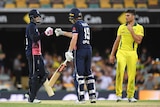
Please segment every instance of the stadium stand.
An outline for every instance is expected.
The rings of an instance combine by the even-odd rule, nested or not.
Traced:
[[[29,3],[28,6],[30,8],[40,8],[40,4],[38,3]]]
[[[80,8],[113,8],[117,9],[120,8],[139,8],[144,9],[148,8],[151,9],[155,9],[160,8],[160,0],[0,0],[0,8],[71,8],[75,7]]]
[[[14,0],[5,0],[7,1],[3,1],[5,2],[4,7],[7,8],[16,8],[16,6],[14,2]]]
[[[88,7],[91,8],[99,8],[99,0],[88,0],[87,3],[88,3]]]
[[[16,7],[19,8],[27,8],[26,0],[15,0]]]
[[[39,0],[28,0],[28,7],[31,8],[40,8],[40,5]]]
[[[111,5],[110,0],[99,0],[100,4],[100,8],[111,8]]]
[[[74,2],[74,0],[63,0],[64,6],[66,8],[71,8],[75,7]]]
[[[75,0],[75,4],[77,8],[88,8],[86,1],[87,0]]]
[[[148,7],[147,4],[147,0],[135,0],[136,8],[147,8]]]
[[[111,0],[112,6],[114,9],[119,9],[124,8],[124,1],[122,0]]]
[[[16,8],[15,4],[13,3],[6,3],[5,6],[5,8]]]
[[[113,9],[120,9],[124,8],[123,4],[115,3],[117,4],[113,4]]]
[[[148,0],[148,8],[160,8],[160,0],[159,1],[157,0]]]
[[[124,7],[127,8],[135,8],[135,5],[134,0],[124,0]]]
[[[112,6],[114,9],[119,9],[124,8],[123,0],[111,0]]]
[[[64,5],[62,4],[54,4],[53,3],[52,8],[64,8]]]
[[[64,5],[63,0],[50,0],[50,2],[52,6],[52,8],[64,8]]]
[[[41,8],[51,8],[50,0],[39,0],[39,1]]]

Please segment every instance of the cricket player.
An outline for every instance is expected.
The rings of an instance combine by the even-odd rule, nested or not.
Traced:
[[[36,99],[36,96],[39,89],[43,84],[48,76],[48,71],[45,69],[42,55],[41,48],[41,41],[40,41],[43,37],[53,35],[53,29],[50,27],[47,28],[44,33],[40,33],[38,30],[37,25],[39,23],[41,23],[41,16],[38,10],[37,10],[34,9],[29,12],[30,23],[27,25],[26,30],[25,39],[26,37],[26,48],[25,46],[26,53],[26,57],[28,61],[29,73],[29,90],[28,94],[29,94],[28,102],[33,103],[40,103],[40,100]]]
[[[138,44],[140,44],[143,38],[144,34],[144,30],[143,26],[139,24],[135,21],[135,17],[136,13],[134,9],[130,9],[125,12],[126,18],[126,23],[119,26],[117,34],[117,37],[112,48],[111,54],[110,57],[110,62],[113,63],[115,62],[115,52],[116,54],[117,61],[116,74],[116,88],[117,102],[122,100],[122,92],[123,80],[124,72],[127,66],[128,79],[127,92],[127,97],[129,102],[136,102],[138,101],[134,98],[135,88],[135,83],[136,69],[136,65],[138,58],[137,52]]]
[[[73,24],[72,28],[72,32],[62,31],[62,29],[60,28],[55,29],[56,36],[63,35],[72,38],[70,42],[70,45],[68,50],[65,54],[65,56],[67,61],[71,61],[73,58],[74,55],[74,59],[75,77],[74,75],[75,81],[75,85],[77,93],[78,99],[77,103],[85,103],[85,99],[84,96],[85,92],[84,88],[85,82],[88,90],[89,96],[89,98],[91,103],[96,103],[96,97],[95,80],[91,70],[91,62],[92,52],[92,48],[90,44],[90,28],[88,24],[82,20],[82,14],[79,9],[76,8],[72,8],[69,14],[69,21]]]

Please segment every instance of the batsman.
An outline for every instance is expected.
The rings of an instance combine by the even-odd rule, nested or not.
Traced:
[[[33,103],[40,103],[40,100],[36,99],[36,96],[38,91],[43,84],[47,82],[46,80],[48,76],[48,71],[45,69],[42,55],[41,48],[41,39],[44,37],[48,36],[53,35],[53,29],[50,27],[48,27],[45,31],[41,33],[38,31],[37,24],[41,23],[41,16],[38,10],[36,10],[34,9],[29,12],[30,23],[27,25],[26,30],[25,39],[26,37],[26,47],[25,47],[27,62],[28,60],[29,74],[29,90],[28,95],[29,93],[28,102]]]
[[[91,103],[96,103],[96,97],[95,80],[91,70],[91,63],[92,51],[92,47],[90,43],[91,34],[90,33],[90,28],[88,24],[84,21],[82,19],[82,14],[79,9],[75,8],[73,8],[69,13],[69,21],[73,24],[72,27],[72,32],[62,31],[62,29],[60,28],[56,28],[55,31],[56,36],[60,36],[61,35],[69,37],[71,37],[70,45],[68,50],[65,54],[66,59],[69,63],[73,58],[74,65],[74,74],[75,72],[74,78],[76,90],[78,98],[77,103],[85,103],[85,99],[84,95],[85,93],[84,86],[86,83],[88,94],[89,92],[89,98]],[[74,60],[73,57],[73,55],[74,56]]]

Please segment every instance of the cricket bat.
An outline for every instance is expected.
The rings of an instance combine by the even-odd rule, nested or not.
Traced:
[[[54,94],[54,90],[53,92],[52,87],[50,87],[48,83],[49,83],[48,79],[46,79],[46,80],[43,84],[44,87],[49,97],[53,96]]]
[[[55,83],[60,76],[62,71],[63,71],[66,66],[67,60],[65,60],[56,70],[52,76],[49,81],[49,86],[52,87],[53,87]]]

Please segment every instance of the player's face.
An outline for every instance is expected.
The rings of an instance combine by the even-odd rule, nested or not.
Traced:
[[[69,20],[73,25],[75,22],[74,18],[69,17]]]
[[[41,17],[39,16],[38,15],[35,19],[36,24],[37,23],[41,23]]]
[[[126,22],[129,23],[133,21],[134,19],[134,15],[130,13],[126,13]]]

